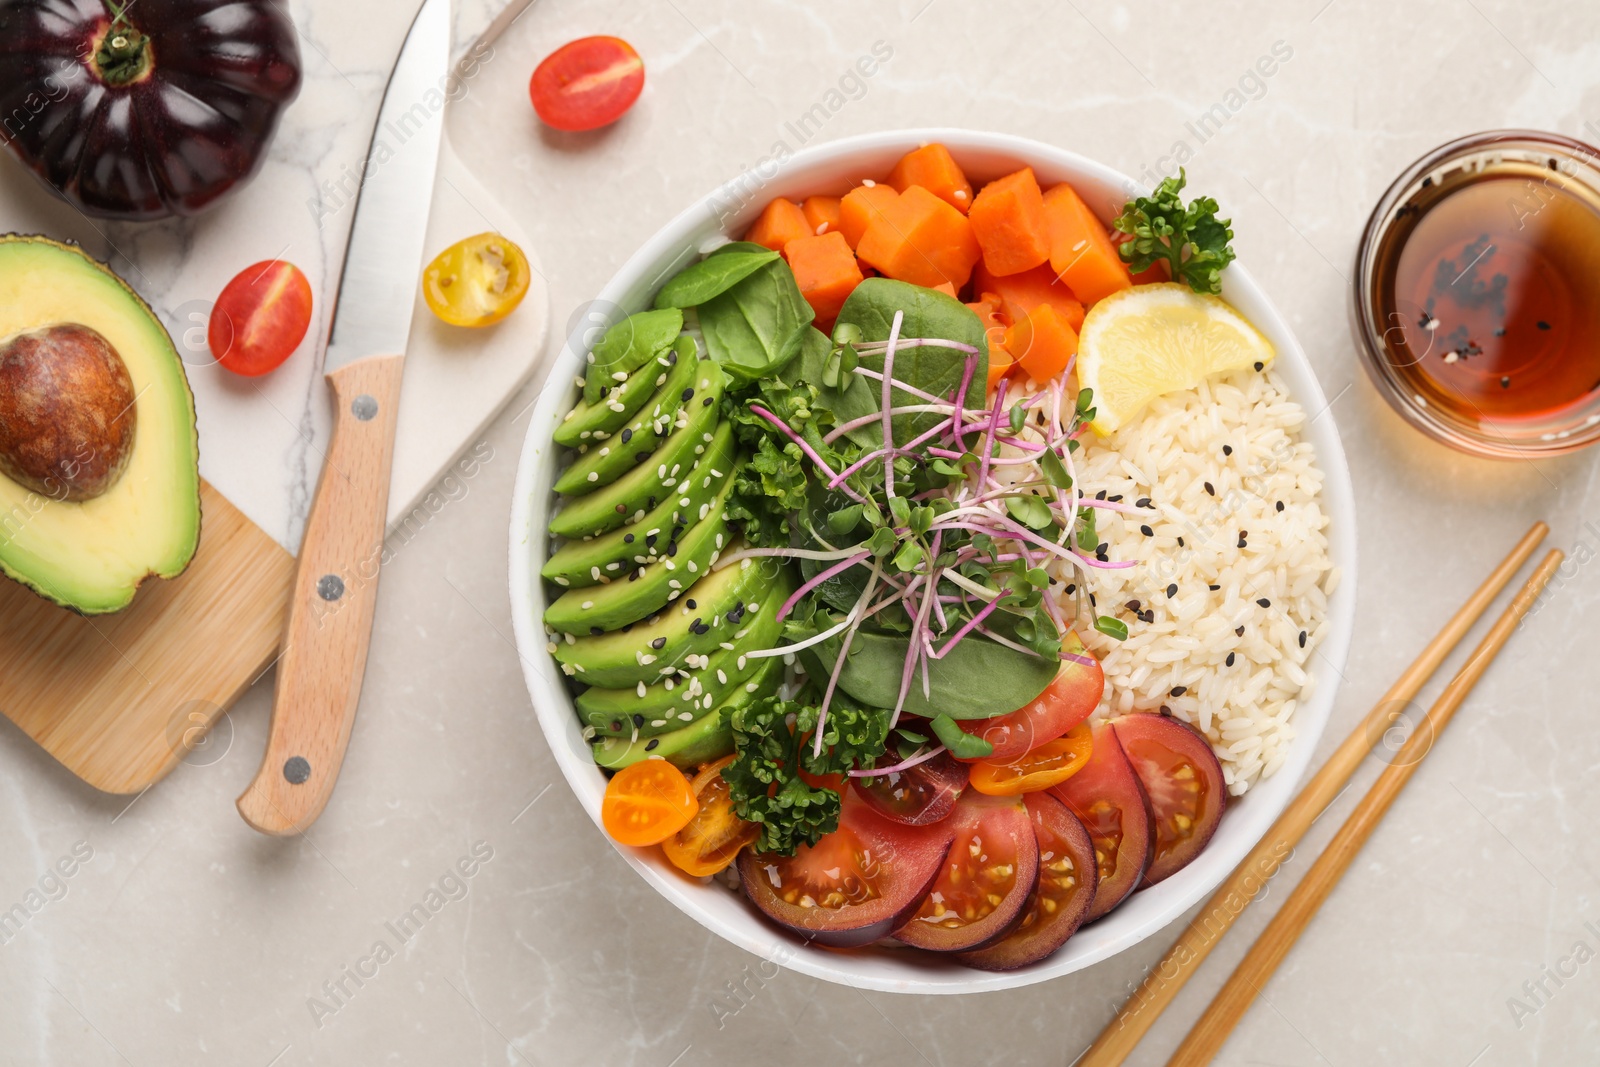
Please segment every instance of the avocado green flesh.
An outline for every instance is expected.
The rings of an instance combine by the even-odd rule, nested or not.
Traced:
[[[682,330],[683,318],[681,310],[667,309],[636,313],[609,328],[587,357],[588,368],[583,397],[588,404],[597,402],[605,389],[625,380],[627,376],[672,345]]]
[[[550,532],[565,538],[593,537],[641,519],[645,513],[655,509],[668,490],[677,488],[683,471],[694,464],[714,439],[714,431],[720,421],[718,407],[726,379],[717,364],[703,360],[697,365],[696,402],[691,404],[689,420],[671,434],[651,456],[611,484],[594,493],[572,500],[550,520]]]
[[[663,353],[636,370],[626,380],[591,404],[580,398],[552,435],[556,444],[574,448],[609,437],[633,418],[662,384],[671,366],[667,354]],[[680,359],[695,353],[694,341],[683,335],[673,346]]]
[[[0,572],[57,604],[87,615],[116,611],[130,604],[140,583],[149,576],[172,578],[183,572],[196,552],[200,529],[200,480],[194,403],[183,363],[161,321],[126,283],[78,249],[40,237],[0,236],[0,339],[54,324],[75,323],[94,329],[116,350],[127,370],[136,400],[136,430],[123,473],[100,495],[80,502],[42,496],[0,473]]]
[[[675,554],[633,572],[628,579],[598,586],[567,590],[546,609],[544,623],[563,633],[587,634],[618,629],[646,618],[680,596],[709,570],[731,538],[724,511],[734,483],[731,477],[707,510],[707,516],[677,539]]]
[[[554,488],[557,493],[569,496],[587,495],[612,483],[649,457],[680,423],[679,412],[693,395],[691,384],[695,379],[699,358],[679,359],[673,362],[665,380],[627,427],[611,438],[589,444],[555,482]]]
[[[574,677],[594,687],[631,688],[641,681],[651,684],[662,678],[662,670],[682,662],[685,657],[713,651],[722,643],[733,640],[733,634],[744,627],[744,615],[760,607],[762,591],[772,585],[775,561],[747,559],[708,574],[662,612],[630,628],[555,642],[555,657],[560,663],[574,667]],[[649,664],[640,664],[640,656],[653,656]]]
[[[652,685],[636,688],[589,688],[575,699],[576,708],[584,720],[602,734],[654,736],[704,715],[755,672],[765,657],[753,658],[746,654],[775,647],[783,627],[776,614],[792,590],[791,583],[783,579],[759,600],[755,614],[746,616],[728,644],[704,656],[697,666],[663,668],[674,673]],[[653,661],[641,666],[656,669],[658,678],[662,669]],[[586,681],[582,671],[575,676]]]
[[[668,541],[661,535],[669,533],[674,526],[687,527],[711,502],[733,475],[732,425],[724,422],[716,430],[713,440],[690,474],[678,482],[682,495],[672,494],[637,522],[593,539],[568,542],[549,558],[540,572],[542,577],[563,587],[580,588],[623,578],[632,567],[657,562]]]
[[[774,657],[760,661],[763,665],[716,710],[689,724],[653,738],[609,737],[593,745],[596,764],[608,769],[619,769],[652,757],[662,758],[685,770],[693,769],[726,756],[735,750],[731,720],[735,711],[774,690],[783,675],[782,658]]]

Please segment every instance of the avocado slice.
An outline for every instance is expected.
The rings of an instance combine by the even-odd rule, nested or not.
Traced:
[[[741,620],[746,624],[710,654],[686,658],[687,667],[672,665],[658,669],[665,677],[652,686],[639,681],[634,688],[591,688],[578,695],[574,703],[581,718],[603,735],[655,736],[705,715],[754,672],[767,657],[751,658],[746,653],[775,647],[783,630],[777,612],[794,587],[786,572],[757,603],[755,610]],[[583,681],[583,671],[575,675]]]
[[[621,630],[555,642],[554,656],[561,664],[572,664],[575,677],[592,686],[632,689],[640,681],[651,683],[661,679],[663,669],[682,663],[686,657],[712,651],[722,643],[732,641],[734,632],[743,628],[746,614],[759,608],[764,590],[770,589],[782,565],[776,560],[745,559],[710,573],[694,584],[687,594],[644,622]]]
[[[541,570],[542,577],[563,587],[585,587],[624,577],[633,566],[656,562],[667,545],[673,526],[687,528],[733,476],[734,447],[731,424],[724,422],[718,427],[705,454],[677,486],[682,495],[671,494],[637,522],[593,539],[570,541],[552,554]]]
[[[605,440],[627,423],[665,381],[665,377],[672,365],[671,352],[675,350],[680,360],[697,352],[692,338],[680,335],[670,351],[661,353],[631,374],[626,381],[605,393],[593,404],[586,403],[581,396],[552,435],[556,444],[574,448],[598,440]]]
[[[77,248],[39,237],[0,236],[0,571],[55,603],[83,614],[111,613],[127,606],[146,577],[173,578],[184,571],[195,554],[200,530],[200,486],[195,408],[182,360],[157,316],[121,278]],[[99,380],[122,388],[86,387],[73,371],[92,365],[106,372]],[[84,436],[42,432],[40,422],[100,429]],[[82,340],[95,337],[93,352],[109,353],[100,363],[84,362],[91,351]],[[82,481],[86,468],[99,470],[93,483]]]
[[[645,513],[654,509],[711,443],[720,419],[718,405],[727,380],[719,366],[708,360],[698,362],[695,398],[689,405],[689,419],[662,442],[649,459],[599,491],[570,501],[550,521],[550,532],[565,538],[592,537],[642,519]]]
[[[683,318],[681,310],[675,308],[639,312],[610,327],[585,358],[588,366],[583,396],[586,403],[595,404],[605,390],[621,382],[650,359],[672,345],[682,330]]]
[[[692,770],[730,754],[735,750],[731,719],[736,710],[775,690],[783,675],[782,658],[774,657],[760,661],[763,665],[714,712],[686,725],[655,737],[632,740],[621,737],[608,737],[594,744],[594,759],[603,768],[617,770],[648,758],[662,758],[685,770]]]
[[[554,491],[569,496],[587,495],[613,482],[649,457],[659,445],[683,419],[678,413],[694,395],[693,383],[699,361],[697,356],[682,360],[675,348],[667,350],[670,367],[666,379],[628,426],[613,438],[588,444],[555,482]]]

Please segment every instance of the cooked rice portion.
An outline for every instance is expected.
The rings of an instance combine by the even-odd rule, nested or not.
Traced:
[[[1293,711],[1312,686],[1310,662],[1327,625],[1326,601],[1340,580],[1327,552],[1326,518],[1317,499],[1322,483],[1312,444],[1299,438],[1307,416],[1275,373],[1245,370],[1154,401],[1138,419],[1103,440],[1088,434],[1077,457],[1078,484],[1091,493],[1101,490],[1129,505],[1149,497],[1151,510],[1135,515],[1099,510],[1097,528],[1110,560],[1139,560],[1138,568],[1093,571],[1088,585],[1098,599],[1095,613],[1117,617],[1128,625],[1129,638],[1120,643],[1084,626],[1079,633],[1103,663],[1107,685],[1101,711],[1106,714],[1163,709],[1200,729],[1214,744],[1232,796],[1279,769],[1295,733]]]

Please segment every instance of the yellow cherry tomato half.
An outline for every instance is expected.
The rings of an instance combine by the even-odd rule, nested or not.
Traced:
[[[602,823],[611,837],[620,843],[635,846],[657,845],[687,826],[699,810],[699,803],[689,781],[678,768],[663,760],[647,759],[620,770],[608,783],[602,802]]]
[[[760,831],[759,825],[742,820],[734,813],[729,788],[720,771],[735,759],[730,755],[701,769],[691,783],[700,808],[692,820],[674,835],[661,843],[662,850],[670,862],[689,875],[703,877],[718,873],[732,863],[742,849],[756,840]]]
[[[1061,783],[1072,777],[1088,763],[1093,751],[1092,735],[1088,724],[1084,722],[1056,740],[1048,742],[1011,761],[1000,763],[981,761],[971,765],[969,783],[974,790],[987,795],[1007,796],[1044,790]]]
[[[487,232],[458,241],[436,256],[424,270],[422,282],[425,299],[431,311],[444,322],[462,327],[483,327],[499,322],[515,310],[526,294],[530,280],[530,269],[526,256],[516,244],[497,233]]]

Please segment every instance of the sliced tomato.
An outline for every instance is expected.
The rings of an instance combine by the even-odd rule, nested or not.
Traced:
[[[668,860],[686,873],[696,877],[704,877],[718,873],[732,863],[742,849],[756,840],[760,832],[759,825],[740,819],[734,812],[729,788],[720,771],[735,759],[730,755],[700,770],[690,783],[698,804],[698,810],[692,819],[674,835],[663,841],[661,847]]]
[[[951,844],[952,828],[948,822],[918,828],[896,824],[879,815],[852,791],[843,792],[839,829],[821,838],[814,846],[801,846],[793,858],[744,850],[737,861],[741,884],[749,900],[770,919],[809,940],[837,948],[869,944],[888,935],[916,908],[939,873]]]
[[[1025,806],[1019,797],[992,797],[970,791],[963,794],[950,818],[937,826],[952,828],[955,838],[930,890],[894,935],[900,941],[926,950],[955,952],[979,948],[1003,937],[1018,922],[1039,873],[1039,851]]]
[[[519,306],[529,289],[531,270],[528,260],[519,246],[497,233],[486,232],[457,241],[436,256],[424,270],[422,282],[425,301],[436,316],[452,326],[483,327],[500,322]]]
[[[628,42],[612,36],[591,36],[572,41],[547,56],[536,68],[530,81],[530,97],[540,118],[551,127],[566,131],[585,131],[615,122],[634,104],[643,89],[645,73],[642,59]]]
[[[243,376],[260,376],[277,368],[295,351],[305,336],[312,318],[313,294],[305,275],[293,264],[277,260],[259,262],[238,273],[221,292],[213,308],[208,322],[207,339],[211,351],[223,368]]]
[[[867,778],[852,778],[853,787],[877,812],[890,820],[912,826],[925,825],[941,821],[950,814],[967,783],[968,767],[955,760],[946,752],[904,770]]]
[[[964,731],[989,741],[995,750],[983,761],[997,763],[1014,760],[1036,747],[1061,736],[1090,716],[1099,704],[1104,691],[1104,675],[1099,663],[1072,631],[1063,642],[1064,661],[1056,678],[1042,694],[1022,709],[990,719],[958,720],[958,724]]]
[[[1112,722],[1130,764],[1150,800],[1155,829],[1153,858],[1141,886],[1155,885],[1193,861],[1208,844],[1219,823],[1226,804],[1226,792],[1222,769],[1206,738],[1195,729],[1174,718],[1151,713],[1131,713]]]
[[[658,844],[677,833],[693,819],[698,810],[698,802],[689,781],[678,768],[662,759],[648,759],[622,769],[608,782],[601,808],[603,825],[612,838],[622,844],[641,846]]]
[[[1064,804],[1049,793],[1030,793],[1024,798],[1039,850],[1039,875],[1036,887],[1029,896],[1017,926],[1003,938],[992,945],[961,957],[965,963],[985,970],[1011,970],[1044,959],[1060,948],[1085,921],[1095,895],[1098,877],[1095,850],[1089,833]]]
[[[1115,729],[1107,722],[1092,725],[1093,752],[1087,765],[1071,778],[1051,791],[1081,821],[1093,841],[1098,869],[1097,889],[1085,921],[1093,921],[1112,910],[1140,885],[1153,853],[1154,828],[1148,799],[1121,746]]]
[[[1080,771],[1090,761],[1093,745],[1092,734],[1087,724],[1079,724],[1062,737],[1045,743],[1007,763],[980,762],[970,765],[970,785],[975,791],[994,796],[1007,796],[1041,791],[1061,784]]]

